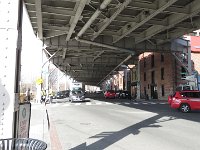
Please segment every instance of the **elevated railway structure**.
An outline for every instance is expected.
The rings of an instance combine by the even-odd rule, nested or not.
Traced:
[[[183,53],[188,45],[182,40],[176,40],[183,35],[200,28],[200,0],[20,0],[10,1],[0,0],[0,49],[1,53],[0,58],[0,116],[0,138],[19,137],[20,122],[18,117],[20,113],[19,108],[19,92],[20,70],[20,61],[22,42],[22,21],[23,3],[27,10],[35,34],[44,44],[44,48],[49,58],[58,68],[78,81],[86,84],[95,85],[100,84],[110,74],[121,66],[129,61],[137,63],[137,56],[144,52]]]
[[[121,65],[131,58],[135,61],[139,54],[149,51],[160,52],[171,52],[182,51],[180,45],[172,46],[173,40],[180,37],[185,34],[193,31],[199,29],[200,23],[199,13],[200,11],[200,2],[196,0],[115,0],[34,0],[23,0],[27,9],[33,29],[40,39],[44,41],[49,57],[56,53],[56,55],[50,60],[61,70],[78,81],[94,85],[98,84]]]

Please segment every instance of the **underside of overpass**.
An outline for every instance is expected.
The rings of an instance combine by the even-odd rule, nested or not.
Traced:
[[[171,52],[175,52],[181,50],[177,46],[173,46],[173,40],[179,38],[183,35],[200,28],[200,0],[24,0],[33,29],[36,35],[44,42],[47,55],[51,57],[51,61],[62,71],[74,78],[75,80],[86,83],[84,84],[96,85],[103,81],[107,76],[119,68],[122,64],[133,63],[137,63],[137,56],[144,52],[160,52],[164,53]]]

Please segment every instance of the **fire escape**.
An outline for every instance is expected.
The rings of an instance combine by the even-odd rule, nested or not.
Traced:
[[[182,39],[175,39],[172,45],[175,46],[176,46],[177,51],[172,53],[176,61],[175,62],[175,81],[177,85],[182,84],[183,84],[187,81],[184,80],[185,76],[191,75],[192,70],[191,59],[191,52],[190,45],[189,41]]]

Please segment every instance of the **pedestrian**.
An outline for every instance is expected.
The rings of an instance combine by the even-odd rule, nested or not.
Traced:
[[[29,102],[30,102],[31,98],[30,88],[28,88],[28,90],[26,92],[26,101]]]
[[[42,90],[41,93],[41,103],[46,101],[46,90]]]

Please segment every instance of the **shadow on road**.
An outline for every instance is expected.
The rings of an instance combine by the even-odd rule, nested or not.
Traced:
[[[194,111],[190,113],[182,113],[176,110],[172,109],[167,105],[133,105],[121,103],[119,104],[124,106],[138,109],[151,112],[157,114],[157,115],[130,126],[119,131],[115,132],[103,132],[98,134],[91,137],[89,138],[101,138],[101,139],[91,144],[87,145],[87,143],[85,142],[75,147],[70,149],[71,150],[81,150],[85,149],[90,150],[100,150],[105,149],[111,145],[119,141],[127,136],[131,134],[135,135],[139,134],[141,129],[151,127],[158,128],[163,126],[158,125],[158,123],[163,122],[165,122],[177,119],[181,119],[188,120],[196,122],[200,122],[200,111]],[[110,100],[108,101],[112,103],[115,103],[123,100],[120,100],[114,99],[115,100]],[[102,101],[107,101],[109,100],[106,100],[102,98]],[[99,98],[94,96],[93,96],[92,98]],[[165,119],[162,118],[164,117]]]
[[[163,117],[163,115],[159,115],[159,114],[155,116],[154,116],[143,121],[130,126],[121,130],[117,132],[103,132],[94,136],[90,137],[91,138],[103,138],[98,141],[89,145],[86,144],[86,142],[79,145],[75,147],[70,149],[71,150],[87,149],[88,150],[101,150],[106,148],[120,140],[124,138],[130,134],[137,135],[140,133],[140,129],[144,128],[153,127],[158,128],[162,126],[156,124],[160,122],[159,119]],[[169,118],[164,120],[165,122],[168,121],[176,119],[175,117],[169,117]]]

